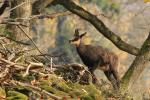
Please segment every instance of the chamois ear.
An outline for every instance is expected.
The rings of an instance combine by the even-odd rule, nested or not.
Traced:
[[[75,34],[74,35],[75,37],[79,37],[79,29],[75,29]]]
[[[82,34],[81,33],[80,38],[81,38],[87,34],[87,32],[86,32]]]

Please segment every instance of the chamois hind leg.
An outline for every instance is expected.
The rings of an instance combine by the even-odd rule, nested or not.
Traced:
[[[117,82],[112,72],[110,71],[105,71],[104,73],[109,81],[110,81],[112,85],[115,90],[118,90],[119,88],[117,84]]]
[[[114,70],[112,70],[112,73],[116,81],[116,83],[119,89],[120,85],[120,81],[118,73],[118,71]]]
[[[120,81],[118,72],[117,67],[118,69],[118,59],[117,59],[112,63],[111,63],[110,67],[110,71],[111,71],[116,81],[116,83],[119,89],[120,85]]]

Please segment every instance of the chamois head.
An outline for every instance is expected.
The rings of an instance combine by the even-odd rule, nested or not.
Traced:
[[[74,45],[79,46],[81,42],[82,38],[82,37],[86,35],[86,32],[80,35],[79,34],[79,29],[76,29],[75,31],[74,38],[70,40],[69,39],[69,43]]]

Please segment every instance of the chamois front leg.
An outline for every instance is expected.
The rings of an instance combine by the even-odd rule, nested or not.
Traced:
[[[92,76],[92,83],[96,83],[97,82],[97,78],[95,74],[94,75],[95,67],[91,68],[89,68],[89,70]]]
[[[117,86],[119,89],[120,85],[120,81],[119,77],[118,72],[117,70],[113,70],[111,71],[116,81]]]

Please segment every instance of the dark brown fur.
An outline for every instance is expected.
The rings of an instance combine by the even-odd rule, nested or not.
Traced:
[[[85,45],[80,42],[80,44],[75,46],[77,47],[76,48],[79,55],[85,65],[88,66],[89,71],[93,74],[93,71],[94,73],[95,69],[99,69],[104,71],[104,73],[109,81],[110,81],[115,89],[118,88],[119,88],[119,78],[117,69],[118,65],[118,59],[117,55],[116,55],[112,52],[111,52],[107,49],[100,46],[86,45]],[[73,35],[75,36],[75,39],[74,39],[69,42],[72,42],[77,41],[77,40],[82,38],[85,35],[81,34],[83,35]],[[76,29],[76,34],[77,34],[77,30]]]

